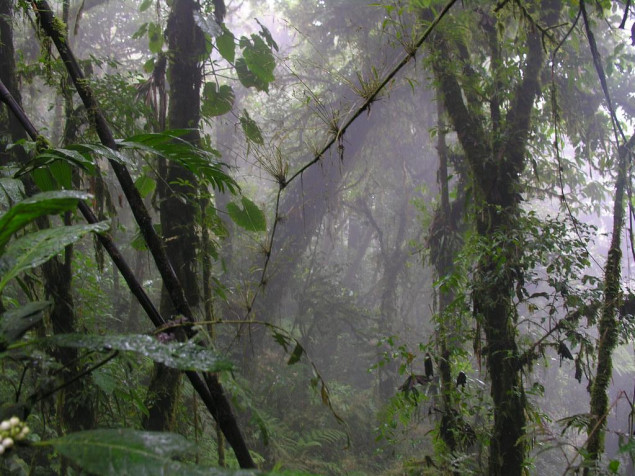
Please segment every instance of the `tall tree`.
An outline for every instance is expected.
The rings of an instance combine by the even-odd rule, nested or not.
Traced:
[[[515,310],[512,300],[516,279],[513,267],[518,258],[516,247],[504,240],[516,226],[522,190],[520,176],[527,164],[526,146],[534,103],[540,91],[540,73],[546,61],[539,28],[549,28],[556,24],[560,8],[558,0],[546,0],[531,3],[525,7],[537,18],[528,15],[517,22],[523,39],[522,47],[506,54],[519,54],[522,63],[515,74],[503,83],[504,61],[496,15],[478,8],[463,13],[482,28],[472,33],[481,37],[481,43],[455,32],[437,30],[432,48],[432,66],[451,124],[456,131],[473,179],[473,187],[476,204],[475,220],[478,234],[485,240],[503,240],[500,247],[490,249],[480,257],[474,281],[474,317],[484,330],[487,343],[486,352],[488,369],[491,377],[491,394],[494,405],[494,425],[489,454],[489,475],[518,475],[522,473],[526,453],[525,432],[525,413],[526,399],[521,376],[521,368],[514,324]],[[487,105],[483,102],[475,60],[489,65],[490,84]],[[486,45],[489,49],[479,51],[471,48],[482,48]],[[504,11],[498,14],[514,15]]]
[[[168,128],[190,130],[184,139],[199,145],[200,137],[198,130],[200,115],[200,89],[202,77],[201,57],[205,52],[205,36],[194,20],[194,12],[198,8],[194,0],[177,0],[172,3],[167,27],[168,51],[168,75],[169,91]],[[163,162],[159,169],[159,188],[161,225],[169,258],[186,293],[186,298],[191,307],[195,308],[199,304],[200,297],[197,275],[196,255],[199,241],[195,226],[198,214],[196,198],[198,186],[195,176],[182,166],[173,162],[167,164]],[[178,402],[178,391],[180,384],[180,373],[156,363],[149,389],[149,413],[144,422],[144,427],[155,430],[171,429],[175,406]],[[164,287],[161,296],[161,315],[176,317],[177,312],[168,292]]]

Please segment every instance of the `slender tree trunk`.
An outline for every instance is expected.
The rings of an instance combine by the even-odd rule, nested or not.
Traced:
[[[622,253],[621,248],[621,236],[624,220],[624,201],[627,182],[627,167],[630,150],[635,144],[634,135],[625,146],[621,147],[619,153],[613,216],[613,226],[611,243],[605,268],[604,285],[604,302],[598,329],[599,333],[597,371],[592,386],[590,408],[591,418],[588,429],[589,436],[587,446],[589,460],[594,463],[599,460],[604,450],[604,440],[607,414],[609,410],[608,393],[608,388],[612,375],[612,354],[618,343],[618,322],[616,317],[620,296],[621,262]],[[585,468],[585,474],[589,474],[589,468]]]
[[[194,22],[193,13],[196,7],[194,0],[175,0],[172,5],[167,28],[169,51],[168,81],[170,86],[168,121],[169,128],[187,128],[192,129],[184,139],[196,144],[200,142],[198,127],[200,116],[200,90],[202,70],[199,61],[205,47],[203,33]],[[166,176],[160,177],[159,196],[161,201],[160,210],[162,229],[168,256],[186,293],[186,298],[191,307],[195,308],[200,300],[196,269],[196,253],[200,246],[195,227],[198,214],[197,199],[198,184],[194,175],[182,166],[171,162],[164,168]],[[177,403],[180,384],[180,372],[155,363],[149,391],[149,413],[143,424],[145,428],[155,430],[167,430],[172,428],[174,411]],[[164,287],[161,296],[161,315],[176,317],[176,312],[169,294]]]

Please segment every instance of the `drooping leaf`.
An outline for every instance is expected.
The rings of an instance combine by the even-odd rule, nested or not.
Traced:
[[[0,217],[0,252],[6,244],[12,234],[21,229],[29,223],[41,216],[51,214],[56,214],[71,210],[76,207],[79,200],[87,199],[92,196],[84,192],[76,191],[55,191],[41,193],[25,199],[16,204]]]
[[[32,327],[42,319],[42,311],[51,305],[52,301],[34,301],[18,308],[7,311],[0,316],[0,351],[4,351],[6,347],[19,339]]]
[[[268,83],[262,80],[256,75],[248,68],[246,60],[243,58],[238,58],[236,61],[235,66],[239,81],[241,82],[241,84],[247,88],[252,87],[259,91],[263,91],[268,92]]]
[[[298,362],[304,352],[304,350],[302,346],[298,343],[296,343],[296,345],[287,363],[288,365],[292,365]]]
[[[149,48],[152,53],[157,54],[161,52],[164,42],[163,33],[162,29],[160,25],[152,22],[148,26],[148,32]]]
[[[240,188],[233,178],[222,169],[228,167],[217,160],[221,153],[215,150],[205,150],[195,146],[179,137],[191,132],[190,130],[171,130],[161,133],[149,133],[136,135],[117,141],[120,148],[142,152],[161,157],[180,164],[189,170],[201,179],[207,180],[216,189],[222,191],[226,189],[234,193]]]
[[[190,451],[194,446],[181,435],[169,433],[141,431],[129,429],[100,429],[74,433],[43,443],[53,446],[58,452],[71,460],[87,472],[102,476],[123,476],[127,475],[140,476],[201,476],[205,475],[216,476],[246,476],[255,474],[250,471],[227,470],[222,468],[206,467],[176,461],[172,459]]]
[[[219,52],[224,59],[230,63],[233,63],[235,59],[235,38],[232,32],[224,26],[222,28],[223,31],[221,35],[216,38],[216,46]]]
[[[53,191],[60,190],[54,177],[49,167],[45,166],[36,169],[32,171],[31,176],[34,182],[38,189],[44,192],[48,192]]]
[[[234,103],[235,97],[233,90],[229,85],[222,85],[218,88],[216,82],[206,82],[203,91],[203,99],[201,109],[203,116],[212,117],[223,115],[231,111]]]
[[[9,177],[0,177],[0,212],[8,210],[12,206],[24,198],[24,187],[22,182],[17,179]]]
[[[51,344],[63,347],[79,348],[96,351],[107,351],[114,350],[132,352],[142,355],[172,368],[188,371],[218,372],[232,369],[232,364],[212,351],[190,342],[161,342],[155,337],[147,335],[111,335],[61,334],[45,339]]]
[[[144,198],[153,193],[156,188],[156,181],[152,178],[146,175],[142,175],[135,180],[135,185],[141,196]]]
[[[264,38],[266,42],[269,47],[275,49],[276,51],[280,51],[277,44],[273,38],[269,29],[265,26],[257,19],[256,20],[256,21],[259,25],[261,27],[260,36]]]
[[[139,8],[139,12],[143,12],[149,8],[152,5],[153,1],[154,0],[143,0]]]
[[[260,145],[264,145],[264,140],[261,133],[260,129],[254,120],[251,118],[246,110],[244,110],[243,114],[240,118],[240,122],[244,133],[248,140]]]
[[[251,41],[242,41],[246,37],[241,38],[241,43],[244,47],[243,52],[243,56],[250,71],[256,75],[259,79],[267,84],[275,80],[273,72],[275,68],[275,59],[269,47],[259,35],[251,34]]]
[[[249,199],[243,196],[241,200],[243,207],[241,208],[238,204],[231,202],[227,205],[227,210],[229,215],[236,224],[249,231],[266,231],[266,219],[263,211]]]
[[[66,226],[42,230],[28,234],[12,242],[5,248],[4,252],[0,257],[0,292],[6,286],[8,282],[22,272],[40,265],[63,250],[66,246],[75,242],[88,233],[106,231],[109,227],[109,222],[101,222],[93,224]]]

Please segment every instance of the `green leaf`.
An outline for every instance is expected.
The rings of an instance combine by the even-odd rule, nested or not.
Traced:
[[[234,93],[231,87],[227,85],[222,85],[218,88],[216,82],[206,82],[203,91],[203,99],[201,109],[203,116],[212,117],[223,115],[231,111],[234,103],[235,97]]]
[[[170,130],[162,133],[152,133],[135,135],[122,140],[117,141],[120,148],[145,152],[154,156],[160,156],[168,160],[178,163],[186,168],[201,179],[207,180],[218,190],[223,191],[227,188],[231,193],[235,193],[239,188],[237,182],[222,169],[227,166],[217,160],[221,153],[213,149],[207,150],[195,146],[179,137],[192,132],[188,130]]]
[[[60,189],[57,185],[57,183],[50,170],[48,167],[41,167],[32,171],[31,176],[37,188],[44,192],[56,191]]]
[[[258,19],[255,19],[256,21],[259,25],[261,27],[260,36],[264,38],[266,42],[269,47],[275,49],[276,51],[280,51],[277,44],[273,38],[271,34],[269,29],[262,24]]]
[[[254,120],[251,118],[246,110],[243,111],[243,116],[240,117],[240,122],[244,133],[248,140],[260,145],[264,145],[264,140],[261,133],[260,129]]]
[[[45,341],[61,347],[79,348],[96,351],[109,351],[114,350],[132,352],[142,355],[172,368],[187,371],[219,372],[233,369],[232,364],[212,351],[190,342],[172,342],[162,343],[155,337],[147,335],[111,335],[61,334],[45,339]]]
[[[152,432],[127,429],[101,429],[74,433],[39,444],[44,445],[51,445],[61,454],[71,460],[87,472],[102,476],[121,476],[128,475],[143,476],[147,475],[168,476],[201,476],[205,475],[216,476],[221,475],[246,476],[255,474],[249,471],[240,471],[198,466],[173,460],[174,456],[179,456],[193,449],[193,445],[180,435],[171,433]]]
[[[56,214],[71,210],[76,207],[79,200],[87,199],[92,196],[84,192],[74,191],[56,191],[37,194],[21,201],[12,207],[4,214],[0,216],[0,252],[9,240],[10,236],[40,216],[52,214]]]
[[[72,169],[68,162],[55,161],[48,167],[51,173],[56,182],[58,189],[65,189],[70,190],[72,187]]]
[[[304,352],[304,351],[303,347],[298,343],[296,343],[296,345],[287,363],[288,365],[292,365],[298,362]]]
[[[0,177],[0,211],[6,211],[17,202],[18,202],[24,198],[24,187],[22,182],[18,179],[7,177]]]
[[[0,315],[0,351],[4,351],[6,347],[19,339],[32,327],[42,319],[42,311],[50,306],[53,302],[49,301],[34,301],[18,308],[10,310]]]
[[[156,188],[156,181],[152,178],[146,175],[142,175],[135,180],[135,185],[141,196],[144,198],[153,193]]]
[[[0,258],[0,293],[12,278],[16,277],[19,273],[37,266],[41,265],[60,252],[68,245],[77,241],[87,233],[106,231],[109,227],[109,222],[100,222],[95,224],[66,226],[42,230],[28,234],[10,243]]]
[[[235,66],[239,81],[241,82],[241,84],[247,88],[252,87],[259,91],[263,91],[268,92],[268,83],[262,80],[252,72],[248,68],[246,60],[243,58],[238,58],[236,61]]]
[[[161,52],[163,45],[164,41],[162,28],[159,24],[151,22],[148,26],[148,32],[149,48],[152,53],[156,54]]]
[[[220,54],[224,59],[230,63],[233,63],[235,58],[235,37],[232,32],[223,25],[222,29],[223,31],[222,35],[218,36],[216,39],[216,46]]]
[[[143,12],[149,8],[152,5],[153,1],[154,0],[143,0],[139,8],[139,12]]]
[[[258,208],[252,201],[245,197],[242,197],[241,200],[243,207],[242,209],[238,204],[231,202],[227,204],[227,211],[231,218],[236,224],[249,231],[266,231],[266,219],[263,211]]]
[[[275,80],[273,73],[275,66],[275,59],[269,47],[259,35],[251,34],[251,42],[247,42],[243,51],[243,56],[250,71],[256,75],[262,82],[269,83]]]
[[[619,469],[620,463],[620,461],[618,460],[611,460],[608,466],[608,469],[613,473],[617,474]]]

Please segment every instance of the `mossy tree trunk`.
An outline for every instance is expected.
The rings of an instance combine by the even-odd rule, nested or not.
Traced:
[[[514,324],[515,310],[512,298],[516,281],[513,265],[517,258],[517,249],[507,238],[516,227],[521,192],[520,175],[525,167],[525,151],[533,105],[540,91],[539,74],[544,64],[544,53],[540,35],[535,27],[526,27],[523,63],[515,81],[506,82],[517,86],[506,90],[500,78],[501,54],[494,18],[487,12],[477,10],[471,14],[479,15],[483,41],[490,46],[488,54],[492,86],[486,109],[475,85],[480,81],[472,64],[474,51],[470,51],[471,44],[480,47],[474,39],[469,44],[455,32],[446,36],[442,31],[436,34],[432,52],[432,66],[451,123],[456,132],[471,172],[476,203],[476,230],[486,244],[496,239],[500,245],[481,255],[474,278],[474,315],[484,330],[487,342],[485,351],[491,383],[491,395],[494,407],[494,418],[489,457],[489,475],[511,476],[522,474],[525,456],[525,399]],[[541,12],[540,21],[553,24],[559,11],[558,1],[545,0],[528,7]],[[503,95],[509,99],[504,102],[500,99]]]
[[[598,328],[599,334],[597,368],[595,378],[592,385],[590,406],[591,418],[588,428],[589,439],[587,443],[588,459],[595,464],[600,458],[604,450],[604,439],[607,414],[609,410],[608,389],[612,376],[612,354],[618,343],[618,329],[617,312],[620,296],[621,262],[622,253],[621,248],[621,235],[623,227],[625,210],[624,203],[630,150],[635,146],[635,136],[633,136],[626,146],[620,148],[619,154],[613,214],[613,224],[612,237],[604,272],[604,301]],[[590,468],[585,468],[585,474],[589,474]]]
[[[205,50],[205,41],[203,33],[194,21],[193,13],[197,6],[193,0],[175,0],[172,5],[167,28],[168,46],[168,76],[169,90],[168,128],[192,130],[183,138],[197,145],[200,141],[198,130],[200,115],[200,90],[202,74],[200,60]],[[167,163],[163,169],[164,173],[159,179],[160,213],[162,230],[169,258],[185,291],[187,300],[193,309],[199,304],[200,296],[197,280],[196,261],[199,239],[195,226],[199,213],[196,199],[198,186],[195,176],[185,168],[175,163]],[[156,363],[149,390],[149,413],[143,424],[145,428],[155,430],[172,429],[180,381],[180,373]],[[174,306],[167,291],[163,289],[161,299],[161,314],[167,318],[177,318]]]

